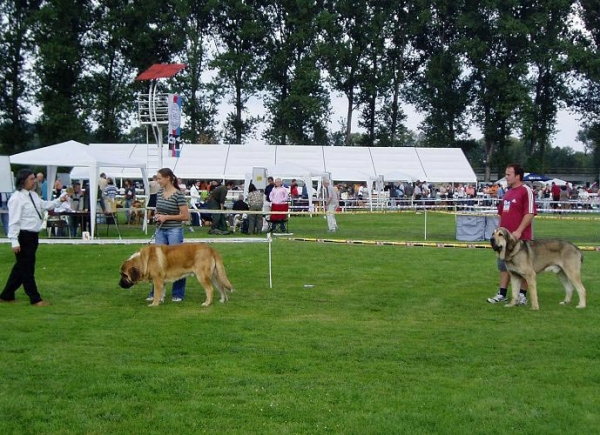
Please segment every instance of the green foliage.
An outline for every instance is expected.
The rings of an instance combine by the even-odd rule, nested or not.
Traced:
[[[211,66],[218,71],[219,78],[218,82],[224,93],[228,94],[229,103],[233,104],[234,110],[227,115],[224,138],[225,143],[245,143],[248,138],[253,137],[257,124],[263,119],[258,116],[248,116],[248,109],[247,104],[250,97],[255,96],[260,88],[260,78],[264,67],[266,32],[267,27],[264,15],[254,7],[238,0],[233,0],[219,3],[217,10],[216,24],[224,50],[211,62]]]
[[[32,30],[32,26],[41,1],[17,1],[7,0],[0,3],[0,22],[4,23],[0,31],[0,85],[0,152],[6,156],[22,150],[22,145],[27,143],[33,138],[32,129],[27,126],[26,116],[30,113],[26,105],[32,101],[33,85],[26,75],[31,71],[26,61],[31,55],[34,47]]]
[[[523,8],[515,7],[515,2],[494,1],[483,4],[468,5],[463,18],[466,29],[463,43],[465,55],[470,69],[473,85],[471,93],[474,102],[471,112],[473,118],[483,133],[486,150],[486,179],[489,179],[489,165],[495,162],[500,168],[513,159],[505,157],[511,134],[518,125],[518,112],[528,94],[524,81],[527,71],[527,36],[525,22],[525,12]]]
[[[566,103],[592,127],[599,112],[600,80],[598,6],[594,1],[555,0],[543,2],[449,0],[368,2],[364,0],[242,1],[191,0],[69,1],[7,1],[0,3],[0,41],[5,49],[0,51],[0,145],[6,154],[69,139],[88,141],[120,141],[139,136],[130,131],[136,93],[146,93],[148,84],[133,81],[137,74],[157,62],[182,62],[188,66],[173,79],[164,81],[167,92],[176,91],[183,95],[187,122],[182,139],[189,143],[246,142],[256,135],[258,123],[265,123],[264,137],[270,143],[367,145],[372,146],[458,146],[463,141],[473,141],[467,134],[474,125],[483,132],[487,170],[514,160],[512,139],[518,136],[530,169],[542,172],[552,167],[550,141],[555,130],[557,110]],[[331,95],[344,96],[347,106],[342,128],[330,129]],[[410,102],[424,119],[419,132],[407,132],[402,106]],[[249,101],[261,100],[267,114],[251,113]],[[219,108],[224,103],[232,106],[220,131]],[[588,140],[589,150],[596,157],[598,144]],[[351,131],[358,124],[365,132]],[[28,119],[31,104],[37,105]]]
[[[455,146],[456,141],[464,137],[468,127],[466,119],[470,85],[469,78],[462,66],[465,57],[461,52],[461,33],[458,21],[461,16],[461,2],[457,2],[441,0],[433,2],[415,2],[419,5],[415,36],[415,43],[420,62],[420,74],[414,75],[409,100],[422,112],[426,114],[421,127],[426,137],[425,142],[428,146],[439,147],[448,147]]]
[[[29,306],[20,290],[18,304],[0,304],[1,409],[0,433],[67,433],[110,434],[131,433],[395,433],[408,434],[443,433],[593,433],[599,424],[597,325],[600,319],[593,283],[600,279],[597,251],[584,253],[583,280],[588,287],[588,308],[581,310],[557,304],[565,296],[559,282],[551,273],[540,277],[540,311],[491,305],[484,301],[497,290],[495,254],[489,249],[450,249],[300,242],[277,239],[273,244],[273,289],[268,286],[267,244],[213,244],[223,257],[229,278],[236,288],[227,303],[201,308],[204,294],[196,280],[189,277],[185,302],[178,304],[167,301],[158,308],[146,307],[147,284],[124,290],[117,286],[119,265],[141,245],[40,245],[36,277],[43,296],[53,304],[41,309]],[[401,227],[365,215],[357,224],[367,232],[375,225],[391,236]],[[13,255],[5,244],[0,253],[2,264],[12,264]],[[322,218],[312,219],[325,235]],[[5,280],[10,269],[0,270],[0,280]]]
[[[82,93],[89,111],[91,120],[97,127],[94,132],[93,140],[99,142],[119,142],[125,139],[125,130],[129,120],[133,115],[133,108],[131,102],[134,98],[134,88],[133,81],[136,71],[132,71],[131,64],[124,54],[128,45],[122,43],[128,31],[129,22],[122,18],[128,14],[128,5],[117,2],[100,2],[94,4],[92,12],[93,19],[86,37],[89,41],[86,47],[88,62],[95,67],[85,72],[83,82],[85,87]]]
[[[327,125],[329,118],[329,96],[324,87],[320,70],[316,65],[314,50],[317,33],[316,21],[321,9],[320,2],[305,1],[296,2],[286,1],[265,7],[265,15],[270,24],[268,36],[266,62],[264,76],[265,88],[269,90],[269,94],[265,99],[265,104],[269,111],[267,116],[268,126],[264,136],[270,144],[323,144],[327,139]]]
[[[83,1],[75,3],[67,0],[59,0],[54,2],[46,3],[40,8],[35,34],[39,55],[35,67],[42,84],[38,97],[38,101],[43,109],[39,124],[40,139],[43,144],[51,144],[71,140],[87,142],[89,135],[89,120],[83,99],[77,97],[84,94],[81,79],[83,75],[85,55],[84,36],[90,24],[91,1]]]

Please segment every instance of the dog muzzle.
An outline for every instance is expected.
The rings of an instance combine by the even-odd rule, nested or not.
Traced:
[[[491,246],[494,251],[499,252],[501,249],[501,247],[496,243],[494,238],[492,237],[490,240],[490,242]]]
[[[126,278],[127,277],[122,277],[119,282],[120,287],[126,289],[132,288],[131,287],[135,284]]]

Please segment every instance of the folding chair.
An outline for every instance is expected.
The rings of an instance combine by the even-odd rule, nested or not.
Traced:
[[[59,215],[49,211],[46,221],[46,225],[47,233],[48,237],[65,237],[65,231],[69,237],[71,237],[66,216]]]
[[[278,213],[276,214],[270,214],[268,218],[267,217],[268,227],[267,232],[273,233],[276,229],[279,224],[282,233],[287,233],[288,231],[287,227],[288,219],[288,214]],[[271,206],[271,212],[289,212],[289,203],[280,204],[276,204],[272,203]]]
[[[119,239],[121,239],[121,236],[119,228],[116,213],[117,209],[116,200],[106,199],[105,202],[105,217],[107,226],[107,230],[106,235],[108,237],[110,225],[112,224],[115,226]]]

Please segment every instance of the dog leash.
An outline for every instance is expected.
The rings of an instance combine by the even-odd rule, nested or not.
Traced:
[[[162,225],[162,222],[158,222],[156,225],[156,228],[153,234],[150,239],[147,243],[148,245],[152,244],[155,240],[157,234]]]

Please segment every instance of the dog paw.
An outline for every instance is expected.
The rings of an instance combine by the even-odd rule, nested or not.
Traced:
[[[210,304],[211,303],[205,302],[201,304],[201,306],[206,307],[210,305]]]
[[[582,309],[586,308],[586,305],[577,305],[576,308],[578,309]]]
[[[558,304],[562,305],[566,305],[570,303],[566,301],[562,301]]]

